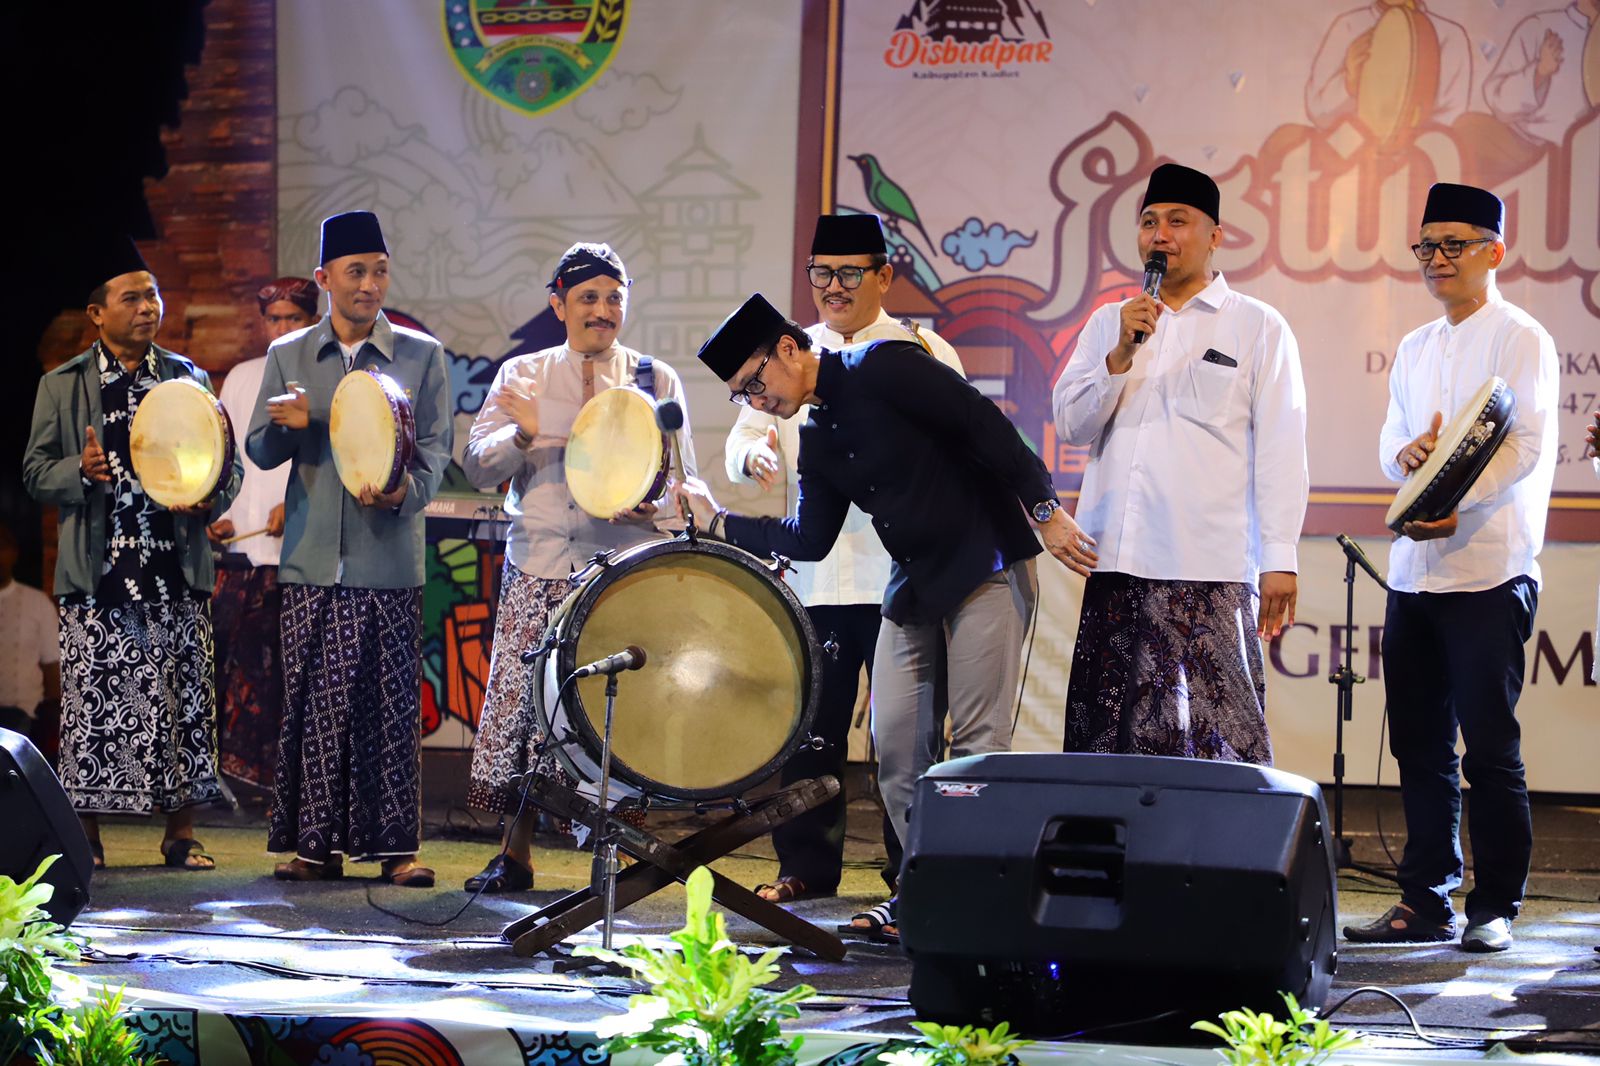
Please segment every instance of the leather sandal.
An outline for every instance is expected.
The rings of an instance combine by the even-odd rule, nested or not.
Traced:
[[[378,879],[399,887],[416,888],[434,888],[436,878],[434,869],[419,865],[413,857],[397,860],[384,860]]]
[[[1421,943],[1453,941],[1455,933],[1454,915],[1444,924],[1427,921],[1405,904],[1397,904],[1373,922],[1363,926],[1348,926],[1343,929],[1346,940],[1356,943]]]
[[[837,894],[833,891],[812,891],[801,878],[791,875],[782,875],[773,883],[757,884],[753,890],[760,898],[770,903],[784,904],[819,898],[828,898]]]
[[[494,857],[481,872],[466,879],[464,885],[465,891],[489,894],[529,891],[534,888],[534,872],[532,868],[504,853]]]
[[[343,876],[342,859],[335,857],[323,863],[316,863],[297,857],[289,861],[278,863],[274,870],[274,877],[279,880],[304,882],[341,880]]]
[[[196,838],[178,838],[163,842],[160,849],[166,867],[193,871],[215,870],[216,864],[214,858],[205,852],[204,847]]]

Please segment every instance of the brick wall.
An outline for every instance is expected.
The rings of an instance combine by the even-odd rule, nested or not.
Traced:
[[[200,65],[187,70],[189,90],[178,129],[162,131],[170,170],[162,180],[146,182],[146,196],[161,236],[140,246],[162,288],[167,310],[157,343],[189,357],[218,378],[235,363],[262,353],[265,343],[253,295],[260,285],[276,276],[275,167],[276,145],[275,10],[272,0],[212,0],[204,9],[206,36]],[[81,311],[69,311],[58,317],[42,339],[38,353],[43,369],[51,369],[87,346],[95,335]]]

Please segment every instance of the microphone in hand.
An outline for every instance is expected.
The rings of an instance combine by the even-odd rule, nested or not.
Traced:
[[[1167,268],[1167,256],[1164,252],[1152,251],[1145,263],[1142,291],[1153,298],[1157,296]],[[1142,344],[1147,338],[1147,334],[1142,330],[1133,332],[1133,340],[1135,344]]]

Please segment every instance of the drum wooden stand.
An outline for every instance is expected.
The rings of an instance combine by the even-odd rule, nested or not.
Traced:
[[[677,881],[686,880],[696,867],[706,866],[795,817],[836,797],[841,785],[832,775],[804,781],[761,799],[674,844],[647,831],[601,813],[603,808],[571,789],[538,774],[528,783],[527,800],[553,815],[590,826],[605,825],[620,847],[640,860],[609,880],[618,911]],[[519,957],[529,957],[547,950],[605,918],[607,889],[593,882],[506,926],[501,933]],[[840,962],[846,955],[845,944],[833,935],[713,871],[713,898],[717,903],[826,960]]]

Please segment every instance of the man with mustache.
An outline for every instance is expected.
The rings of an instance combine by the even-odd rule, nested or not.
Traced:
[[[1379,439],[1379,463],[1388,478],[1399,482],[1426,462],[1443,424],[1493,376],[1502,378],[1516,395],[1516,422],[1455,511],[1437,521],[1407,523],[1391,547],[1382,653],[1392,753],[1398,765],[1408,838],[1398,870],[1401,901],[1369,925],[1344,928],[1353,942],[1425,942],[1453,940],[1456,921],[1449,895],[1462,884],[1464,867],[1459,838],[1462,770],[1472,787],[1469,822],[1476,884],[1467,899],[1463,950],[1497,952],[1510,947],[1531,863],[1532,825],[1515,710],[1524,681],[1524,644],[1531,636],[1540,585],[1539,563],[1557,456],[1558,357],[1552,338],[1534,318],[1501,298],[1494,273],[1505,257],[1503,204],[1493,193],[1471,186],[1439,182],[1430,189],[1415,252],[1424,283],[1445,314],[1403,338],[1391,369],[1389,411]],[[1456,757],[1457,732],[1465,742],[1465,758]]]
[[[432,887],[435,873],[416,862],[420,839],[420,616],[424,575],[424,510],[438,489],[451,455],[453,430],[443,346],[432,336],[391,324],[382,311],[390,280],[390,259],[377,217],[355,210],[323,220],[317,285],[329,294],[329,312],[312,327],[282,337],[270,346],[248,438],[248,455],[263,470],[290,464],[279,575],[282,598],[283,705],[268,850],[294,855],[273,871],[280,880],[331,880],[343,877],[343,861],[381,861],[381,879],[405,887]],[[416,450],[398,487],[390,494],[368,484],[356,498],[345,490],[334,465],[328,422],[334,392],[345,374],[371,369],[391,377],[411,399]]]
[[[680,377],[668,365],[617,343],[627,314],[630,281],[620,257],[606,244],[577,243],[560,258],[549,283],[551,308],[566,328],[566,343],[503,362],[473,425],[463,464],[469,479],[482,490],[509,483],[504,508],[510,522],[489,677],[470,770],[468,805],[504,816],[518,814],[521,776],[539,767],[535,747],[543,741],[528,693],[540,680],[520,654],[541,644],[552,614],[573,590],[569,576],[585,567],[597,552],[618,550],[665,536],[677,518],[653,499],[604,521],[580,509],[566,486],[565,447],[579,410],[598,393],[616,386],[637,386],[658,399],[686,403]],[[531,845],[538,812],[529,808],[506,827],[502,853],[466,882],[466,890],[496,894],[533,888]],[[680,444],[685,470],[696,471],[686,409]]]
[[[145,494],[131,460],[131,422],[145,396],[161,382],[186,377],[209,389],[209,379],[192,362],[153,343],[165,310],[157,282],[131,240],[121,240],[103,262],[88,266],[88,316],[99,333],[91,348],[41,378],[22,474],[34,499],[58,509],[58,551],[54,583],[60,618],[61,728],[59,777],[89,837],[96,867],[105,866],[98,815],[166,813],[161,851],[167,867],[208,870],[216,865],[193,834],[194,808],[222,797],[215,756],[215,714],[210,617],[205,604],[215,577],[205,526],[228,507],[243,471],[236,456],[229,479],[211,500],[188,508],[164,508]]]
[[[1295,338],[1278,311],[1231,288],[1212,262],[1223,236],[1218,187],[1209,176],[1187,167],[1165,163],[1150,176],[1137,223],[1140,258],[1162,252],[1167,264],[1158,292],[1099,307],[1086,324],[1052,394],[1061,439],[1091,448],[1076,517],[1100,545],[1102,565],[1086,582],[1069,683],[1064,750],[1194,757],[1271,764],[1262,644],[1293,623],[1297,592],[1297,545],[1309,495],[1306,441],[1306,396]]]
[[[819,637],[838,649],[822,663],[822,690],[813,729],[825,745],[820,749],[801,748],[782,768],[783,785],[831,773],[842,780],[848,754],[847,741],[862,666],[871,680],[883,593],[892,564],[866,514],[852,504],[834,548],[818,563],[799,562],[788,580],[807,610]],[[831,348],[883,339],[912,340],[964,377],[956,351],[934,332],[894,318],[882,308],[894,276],[880,219],[872,214],[819,216],[806,269],[820,321],[806,330],[815,344]],[[835,894],[841,876],[847,804],[842,795],[777,827],[772,834],[780,876],[755,890],[766,900],[783,903]],[[793,515],[797,500],[800,429],[810,413],[807,405],[787,419],[744,405],[726,443],[726,470],[733,483],[754,481],[770,489],[783,485],[787,514]],[[901,848],[887,817],[884,826],[888,857],[884,876],[891,886],[898,873]],[[943,736],[919,735],[914,777],[934,761]],[[921,732],[930,734],[943,724],[930,718]]]
[[[284,499],[290,468],[263,471],[245,455],[243,485],[228,511],[207,530],[219,550],[217,588],[212,598],[219,719],[218,738],[222,772],[264,789],[272,785],[281,712],[282,677],[280,648],[281,594],[277,579],[284,525]],[[314,280],[284,276],[261,288],[255,296],[268,343],[311,325],[317,318],[319,291]],[[249,427],[266,365],[265,354],[233,366],[224,380],[220,398],[235,427]]]

